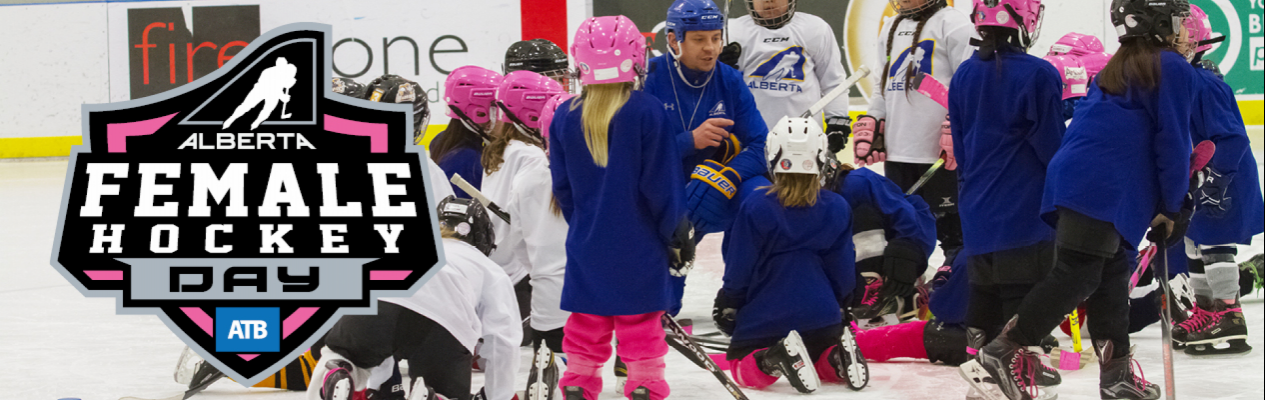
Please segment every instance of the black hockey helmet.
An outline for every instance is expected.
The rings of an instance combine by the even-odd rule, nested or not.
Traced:
[[[1110,12],[1111,20],[1121,40],[1129,38],[1140,37],[1148,38],[1160,44],[1169,44],[1168,38],[1178,32],[1183,19],[1191,14],[1188,0],[1113,0]]]
[[[363,99],[366,97],[367,89],[365,85],[357,82],[349,78],[336,77],[332,79],[332,88],[333,92],[349,96],[354,98]]]
[[[504,62],[504,74],[521,70],[526,70],[544,75],[553,78],[561,74],[566,74],[568,67],[568,55],[558,46],[547,39],[533,39],[514,43],[506,50]]]
[[[495,248],[495,235],[489,213],[483,205],[476,200],[460,198],[450,195],[439,203],[437,207],[439,223],[442,227],[452,231],[457,238],[470,244],[488,256]]]
[[[367,90],[367,99],[375,102],[394,103],[413,103],[413,113],[414,143],[418,141],[425,132],[430,117],[429,104],[426,92],[415,82],[393,74],[386,74],[371,81]]]

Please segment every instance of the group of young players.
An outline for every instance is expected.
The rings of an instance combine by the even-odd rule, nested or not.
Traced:
[[[1243,353],[1249,350],[1238,295],[1260,285],[1258,260],[1241,276],[1235,249],[1265,229],[1256,165],[1232,92],[1202,57],[1213,41],[1206,14],[1182,0],[1114,0],[1110,14],[1122,46],[1112,57],[1095,37],[1069,33],[1043,59],[1030,55],[1045,9],[1040,0],[976,0],[970,16],[937,0],[891,0],[897,15],[884,22],[877,47],[882,61],[867,112],[852,123],[844,96],[826,104],[821,119],[797,117],[847,78],[834,35],[826,21],[795,10],[796,0],[747,0],[748,15],[730,21],[711,0],[677,0],[667,12],[667,53],[651,59],[640,30],[625,16],[589,18],[578,28],[568,54],[544,39],[517,42],[508,50],[502,72],[466,65],[448,75],[441,101],[452,122],[428,146],[447,264],[411,298],[380,299],[377,315],[344,317],[313,349],[262,386],[305,390],[314,399],[512,399],[522,386],[528,399],[594,400],[603,389],[601,371],[613,351],[622,394],[634,400],[666,399],[664,316],[679,313],[695,242],[722,231],[725,272],[712,312],[733,380],[742,387],[765,388],[784,376],[797,391],[810,394],[824,382],[864,387],[864,361],[911,357],[958,366],[971,386],[967,398],[1050,399],[1061,379],[1038,355],[1058,346],[1050,334],[1081,302],[1100,365],[1100,392],[1103,399],[1157,399],[1160,389],[1134,373],[1128,334],[1159,319],[1154,284],[1140,284],[1145,300],[1129,300],[1138,247],[1144,238],[1186,255],[1195,302],[1179,304],[1172,337],[1192,355]],[[336,77],[334,91],[360,99],[413,104],[419,143],[431,111],[418,84],[387,74],[365,85]],[[186,350],[176,379],[195,387],[220,376]],[[1208,140],[1218,145],[1209,165],[1190,177],[1191,143]],[[927,76],[951,86],[945,104],[915,90]],[[528,384],[516,383],[520,345],[535,349]],[[947,258],[930,283],[921,281],[937,241]],[[850,139],[857,166],[882,165],[884,175],[837,161]],[[486,373],[484,389],[471,391],[471,364]],[[398,361],[408,361],[409,389],[403,386]],[[442,185],[458,174],[469,186]]]

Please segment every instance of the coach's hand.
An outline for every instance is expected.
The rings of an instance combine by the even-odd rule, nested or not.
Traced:
[[[717,147],[723,140],[729,136],[729,132],[724,128],[734,125],[734,121],[724,118],[712,118],[705,121],[697,128],[693,130],[694,143],[696,149],[701,150],[710,147]]]

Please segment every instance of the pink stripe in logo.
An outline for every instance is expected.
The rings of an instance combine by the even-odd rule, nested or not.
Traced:
[[[298,309],[283,321],[283,330],[282,337],[285,338],[290,335],[301,326],[316,313],[319,307],[303,307]]]
[[[394,280],[396,281],[405,279],[411,275],[412,271],[402,270],[404,271],[396,270],[372,270],[370,273],[370,280]]]
[[[178,113],[174,113],[169,115],[142,121],[138,121],[126,123],[116,123],[107,125],[107,152],[112,153],[126,153],[126,138],[132,136],[143,136],[153,134]]]
[[[197,307],[182,307],[181,309],[190,319],[194,323],[209,335],[214,336],[213,332],[214,324],[214,319],[209,316],[205,311]]]
[[[371,153],[388,153],[388,129],[386,124],[354,121],[333,116],[326,114],[324,118],[325,130],[336,133],[355,136],[366,136],[370,138],[370,149]]]
[[[247,361],[250,361],[259,356],[259,354],[239,354],[237,355]]]
[[[90,279],[100,281],[114,281],[123,280],[123,271],[119,270],[84,270],[84,272]]]

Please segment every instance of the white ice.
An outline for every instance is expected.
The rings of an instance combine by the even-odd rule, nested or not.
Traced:
[[[173,367],[184,345],[154,316],[116,315],[114,298],[85,298],[50,266],[51,250],[67,164],[65,159],[33,162],[0,162],[0,399],[52,399],[114,400],[126,396],[158,398],[181,394],[183,387],[172,380]],[[1265,349],[1263,341],[1265,309],[1260,293],[1243,300],[1255,354],[1233,359],[1193,359],[1180,353],[1174,355],[1178,396],[1187,399],[1265,399],[1265,359],[1258,353]],[[953,368],[914,360],[871,364],[871,385],[858,393],[841,386],[824,386],[813,398],[870,399],[963,399],[968,387]],[[680,317],[693,319],[709,327],[711,304],[722,274],[718,237],[709,237],[704,243],[698,266],[689,278],[685,310]],[[673,351],[667,357],[667,375],[674,399],[729,399],[713,376]],[[1137,357],[1149,381],[1164,384],[1159,328],[1153,326],[1133,336]],[[225,379],[193,398],[197,399],[246,399],[303,400],[304,394],[270,389],[249,389]],[[1059,393],[1063,400],[1097,399],[1097,365],[1091,365],[1080,371],[1066,372]],[[744,390],[752,400],[803,398],[782,380],[766,390]],[[1265,249],[1259,235],[1251,245],[1240,248],[1240,262]],[[606,388],[602,400],[622,398],[613,391],[613,373],[606,367]],[[530,353],[524,350],[519,382],[525,383]],[[477,373],[475,387],[480,387],[483,377]],[[1058,333],[1064,344],[1071,341]],[[937,254],[932,263],[943,259]]]

